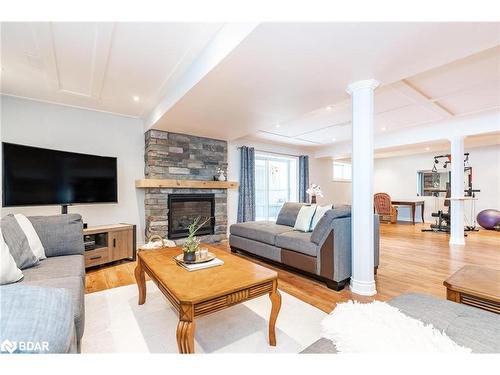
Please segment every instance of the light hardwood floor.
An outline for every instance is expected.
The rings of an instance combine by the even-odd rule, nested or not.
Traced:
[[[353,299],[360,301],[386,300],[406,292],[422,292],[445,298],[444,280],[464,265],[481,265],[500,270],[500,233],[492,231],[469,232],[465,246],[450,246],[448,242],[449,236],[443,233],[421,233],[422,224],[412,225],[404,223],[381,225],[381,247],[380,264],[376,278],[378,294],[374,298],[355,295],[347,288],[340,292],[334,292],[321,283],[300,275],[276,268],[248,258],[256,262],[277,270],[279,274],[279,288],[288,293],[327,312],[331,312],[337,303]],[[134,274],[135,262],[123,261],[121,263],[87,270],[86,285],[86,292],[89,293],[135,283]],[[227,244],[219,244],[220,248],[229,251]]]

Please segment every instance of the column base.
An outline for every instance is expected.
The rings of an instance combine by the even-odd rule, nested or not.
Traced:
[[[465,245],[465,241],[464,238],[456,238],[450,237],[449,244],[452,245]]]
[[[370,282],[363,281],[359,281],[352,278],[351,278],[350,282],[350,286],[351,292],[359,295],[368,296],[372,296],[377,294],[375,281],[368,281]]]

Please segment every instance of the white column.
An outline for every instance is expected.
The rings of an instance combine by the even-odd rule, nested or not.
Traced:
[[[464,136],[457,136],[450,139],[451,143],[451,198],[464,197]],[[451,218],[451,230],[449,243],[456,245],[464,245],[464,201],[460,200],[452,199],[450,208]]]
[[[380,84],[374,80],[364,80],[351,83],[346,90],[352,97],[352,221],[351,225],[352,257],[352,274],[350,283],[351,291],[356,294],[368,296],[376,294],[376,287],[374,277],[374,247],[373,190],[373,105],[374,89]]]

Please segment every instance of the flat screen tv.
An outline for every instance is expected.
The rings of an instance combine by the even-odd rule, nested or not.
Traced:
[[[43,205],[60,205],[65,206],[75,204],[106,203],[117,203],[117,159],[113,157],[107,157],[54,150],[21,145],[2,142],[3,199],[1,204],[5,207]]]

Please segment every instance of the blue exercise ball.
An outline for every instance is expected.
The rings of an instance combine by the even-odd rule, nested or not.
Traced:
[[[481,211],[477,216],[477,221],[479,225],[485,229],[493,229],[496,225],[500,224],[500,211],[495,209],[488,209]]]

